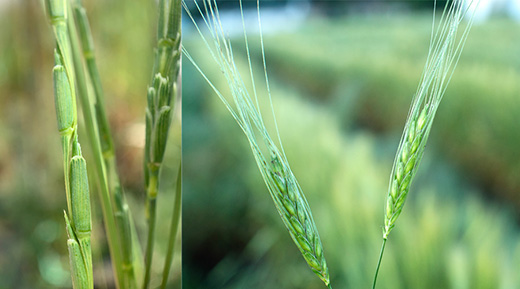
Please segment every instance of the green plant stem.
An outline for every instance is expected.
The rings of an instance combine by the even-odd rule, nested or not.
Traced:
[[[175,243],[180,220],[181,212],[181,206],[182,200],[181,196],[182,188],[181,181],[182,183],[182,166],[179,162],[179,167],[176,187],[174,203],[168,242],[168,247],[166,255],[163,273],[162,280],[161,289],[165,289],[166,287],[173,259],[175,250]]]
[[[387,239],[385,238],[384,237],[382,245],[378,262],[376,269],[376,270],[373,283],[372,289],[375,289],[376,285],[376,283],[380,266],[382,259],[382,258],[384,251]]]
[[[155,238],[156,212],[156,200],[158,189],[158,175],[156,170],[150,169],[152,170],[149,175],[149,184],[147,190],[146,212],[147,218],[148,228],[147,243],[145,257],[145,273],[143,285],[143,288],[149,288],[150,279],[151,273],[151,268],[153,256],[153,251]]]
[[[119,237],[117,231],[108,184],[106,169],[103,159],[100,141],[97,132],[97,125],[89,98],[86,79],[83,68],[83,64],[80,56],[79,39],[77,32],[75,23],[73,18],[69,17],[68,21],[70,37],[76,76],[78,92],[88,135],[94,157],[94,161],[101,189],[99,191],[106,233],[111,256],[112,266],[116,276],[116,284],[117,288],[121,288],[122,280],[122,262]]]

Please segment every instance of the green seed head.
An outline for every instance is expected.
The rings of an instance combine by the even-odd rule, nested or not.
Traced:
[[[397,198],[398,194],[398,183],[396,179],[394,179],[392,183],[391,190],[390,189],[390,194],[392,198],[393,199],[395,200]]]
[[[408,191],[411,179],[412,174],[407,174],[407,175],[404,179],[400,187],[400,191],[403,192],[404,192]]]
[[[154,143],[152,159],[154,163],[161,163],[163,159],[169,130],[171,117],[171,107],[162,107],[155,128]]]
[[[293,228],[297,232],[300,234],[303,234],[304,232],[304,230],[302,226],[298,220],[293,216],[289,218],[289,220]]]
[[[90,201],[87,172],[85,159],[81,156],[75,156],[71,159],[70,170],[71,203],[72,213],[72,218],[78,238],[85,236],[90,236],[91,228],[91,216]]]
[[[66,224],[67,233],[68,235],[67,245],[69,253],[69,257],[71,272],[73,288],[76,289],[90,288],[86,264],[88,263],[83,259],[83,255],[81,251],[81,245],[77,241],[68,217],[64,211],[64,216]]]
[[[409,146],[408,142],[405,142],[403,145],[401,157],[401,161],[405,164],[409,156]]]
[[[394,200],[390,197],[391,198],[387,198],[386,210],[387,214],[391,214],[393,211],[394,205],[393,207]]]
[[[66,19],[67,15],[67,1],[63,0],[46,0],[47,11],[48,15],[51,20],[51,22],[57,20],[62,20]]]
[[[165,78],[161,77],[158,91],[159,101],[159,107],[168,106],[170,103],[171,96],[169,87],[168,78]]]
[[[306,218],[305,211],[302,205],[298,204],[297,209],[298,218],[301,220],[305,220]]]
[[[291,216],[296,214],[296,212],[292,202],[288,198],[284,198],[284,200],[282,202],[283,205],[286,210]]]
[[[406,165],[404,174],[405,173],[406,174],[411,173],[416,164],[416,161],[417,157],[415,153],[410,159]]]
[[[427,104],[426,104],[423,109],[418,119],[417,124],[419,130],[421,130],[423,129],[425,125],[427,120],[428,114],[429,105]]]
[[[148,88],[147,99],[147,108],[150,113],[155,112],[155,108],[156,106],[155,102],[156,96],[156,92],[155,88],[151,87]]]
[[[80,289],[89,288],[89,282],[87,272],[83,258],[81,252],[80,246],[76,240],[72,239],[67,239],[67,245],[69,253],[70,269],[71,267],[72,284],[74,289]]]
[[[323,251],[321,242],[318,237],[319,236],[315,236],[315,241],[314,239],[315,247],[315,252],[317,257],[321,259],[323,256],[322,257]]]
[[[65,69],[61,63],[60,56],[55,49],[55,58],[56,64],[53,70],[54,82],[54,86],[55,104],[58,127],[59,132],[63,134],[64,133],[69,131],[73,128],[74,124],[74,116],[73,99],[72,92],[69,80]]]
[[[302,235],[298,235],[297,237],[298,243],[303,251],[311,251],[311,247],[309,243]]]
[[[160,73],[156,73],[158,74],[155,74],[153,81],[153,86],[156,91],[159,91],[160,84],[163,77],[162,77]]]
[[[306,252],[302,254],[311,268],[312,269],[316,272],[317,272],[321,271],[321,267],[318,261],[313,255],[308,253],[309,252]]]
[[[412,121],[410,124],[408,131],[408,141],[409,143],[413,143],[414,137],[415,139],[416,125],[416,121]]]
[[[422,139],[420,135],[416,137],[412,144],[411,148],[410,149],[410,153],[414,155],[417,150],[420,144],[421,140]]]
[[[398,162],[397,167],[397,169],[395,175],[397,182],[400,183],[402,179],[403,175],[403,164],[402,162]]]

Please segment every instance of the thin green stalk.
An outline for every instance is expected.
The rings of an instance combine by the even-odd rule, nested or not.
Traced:
[[[156,221],[156,201],[158,185],[158,180],[157,173],[149,176],[149,185],[147,191],[147,199],[146,206],[148,229],[147,243],[145,257],[145,273],[143,285],[143,288],[149,288],[149,284],[151,276],[151,270],[152,260],[154,245],[154,237]]]
[[[96,63],[94,49],[94,45],[85,9],[82,7],[81,0],[74,0],[72,6],[78,25],[81,40],[83,56],[85,60],[86,66],[90,81],[94,90],[94,99],[90,99],[91,105],[94,109],[95,113],[95,119],[97,123],[97,132],[102,152],[102,156],[105,164],[109,189],[113,197],[114,208],[114,216],[116,223],[118,229],[123,263],[122,266],[124,278],[122,286],[129,289],[136,288],[137,286],[134,270],[134,265],[133,246],[140,246],[138,242],[132,242],[137,239],[131,236],[136,231],[132,229],[131,215],[128,206],[124,197],[116,167],[115,155],[115,151],[105,108],[103,91],[99,74]],[[136,249],[140,251],[140,247]]]
[[[73,54],[73,61],[75,65],[75,70],[78,87],[78,93],[81,104],[86,129],[94,157],[94,161],[98,175],[101,190],[99,191],[105,227],[113,269],[116,277],[115,279],[117,288],[122,288],[123,281],[121,247],[116,224],[115,224],[113,207],[109,189],[106,168],[104,162],[99,138],[97,133],[98,129],[95,119],[94,111],[91,105],[87,85],[87,78],[84,72],[81,56],[81,51],[79,47],[79,38],[74,20],[75,19],[69,18],[68,22]]]
[[[380,266],[382,259],[382,258],[384,251],[387,239],[383,239],[383,241],[380,253],[379,258],[376,269],[374,277],[372,289],[375,289],[376,285],[376,283]]]
[[[162,283],[160,288],[165,289],[167,284],[170,271],[174,255],[175,249],[175,243],[178,229],[180,221],[181,211],[181,200],[182,184],[181,186],[182,178],[182,166],[179,162],[179,167],[176,186],[174,203],[173,208],[170,231],[168,241],[168,247],[166,255],[164,268],[163,273]]]

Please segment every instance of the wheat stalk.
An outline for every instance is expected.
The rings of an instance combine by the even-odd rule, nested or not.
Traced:
[[[393,165],[386,202],[383,235],[383,242],[372,288],[376,287],[377,276],[387,239],[403,209],[409,190],[423,156],[424,150],[437,110],[452,76],[461,54],[472,24],[473,17],[471,16],[463,32],[459,35],[459,26],[468,12],[464,7],[464,0],[457,0],[453,1],[447,1],[439,24],[434,33],[435,21],[432,27],[432,34],[428,56],[421,80],[413,100]],[[468,0],[469,4],[478,4],[479,0]]]
[[[233,101],[231,104],[224,96],[212,83],[196,63],[187,50],[183,48],[183,52],[203,76],[227,108],[243,131],[247,138],[259,169],[282,220],[295,244],[310,267],[329,288],[331,288],[327,264],[323,252],[323,247],[308,203],[292,171],[286,158],[277,128],[276,131],[281,150],[277,146],[270,136],[264,124],[260,109],[249,52],[249,46],[245,29],[244,19],[241,0],[239,1],[249,66],[249,72],[252,81],[254,102],[235,63],[231,43],[224,35],[216,1],[204,0],[201,5],[195,0],[193,2],[201,16],[210,34],[209,41],[204,35],[189,10],[185,1],[182,2],[185,10],[195,26],[207,48],[218,65],[227,81]],[[265,55],[261,30],[259,5],[259,1],[257,1],[261,46],[266,84],[275,126],[276,124],[266,69]]]

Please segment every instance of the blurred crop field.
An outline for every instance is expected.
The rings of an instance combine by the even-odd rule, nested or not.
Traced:
[[[382,240],[383,214],[391,168],[412,97],[416,90],[427,55],[431,29],[432,11],[391,10],[368,13],[350,13],[345,16],[326,17],[313,13],[293,29],[270,31],[264,35],[267,66],[275,110],[282,141],[292,169],[306,195],[321,237],[329,267],[333,288],[370,288]],[[377,288],[504,288],[520,288],[520,213],[520,41],[520,24],[500,15],[473,27],[435,120],[423,160],[402,214],[388,241]],[[183,282],[185,288],[323,288],[323,284],[310,270],[281,222],[255,163],[245,136],[210,87],[189,62],[183,59],[183,160],[184,166],[183,213]],[[224,79],[189,22],[184,22],[184,44],[207,75],[224,94],[230,94]],[[270,112],[264,87],[262,62],[255,22],[246,20],[252,27],[249,37],[255,77],[262,101],[264,118],[270,119]],[[237,64],[246,82],[250,81],[242,34],[231,34]],[[277,137],[270,121],[272,137]]]
[[[0,260],[0,288],[71,288],[65,226],[63,212],[66,208],[62,153],[56,121],[52,78],[54,37],[44,9],[44,1],[2,1],[0,8]],[[142,158],[144,146],[144,118],[147,88],[151,75],[153,60],[153,49],[156,39],[156,4],[152,1],[83,1],[89,18],[94,39],[96,57],[106,98],[107,111],[115,142],[120,176],[138,232],[142,247],[146,244],[146,225],[144,212],[145,196]],[[177,170],[179,146],[174,144],[181,138],[179,113],[171,131],[165,162],[158,205],[158,220],[154,260],[152,286],[158,286],[165,255]],[[80,107],[78,108],[79,136],[88,166],[92,203],[93,225],[92,242],[95,288],[115,288],[102,219],[96,173]],[[179,243],[170,277],[171,288],[179,288],[181,266]]]

